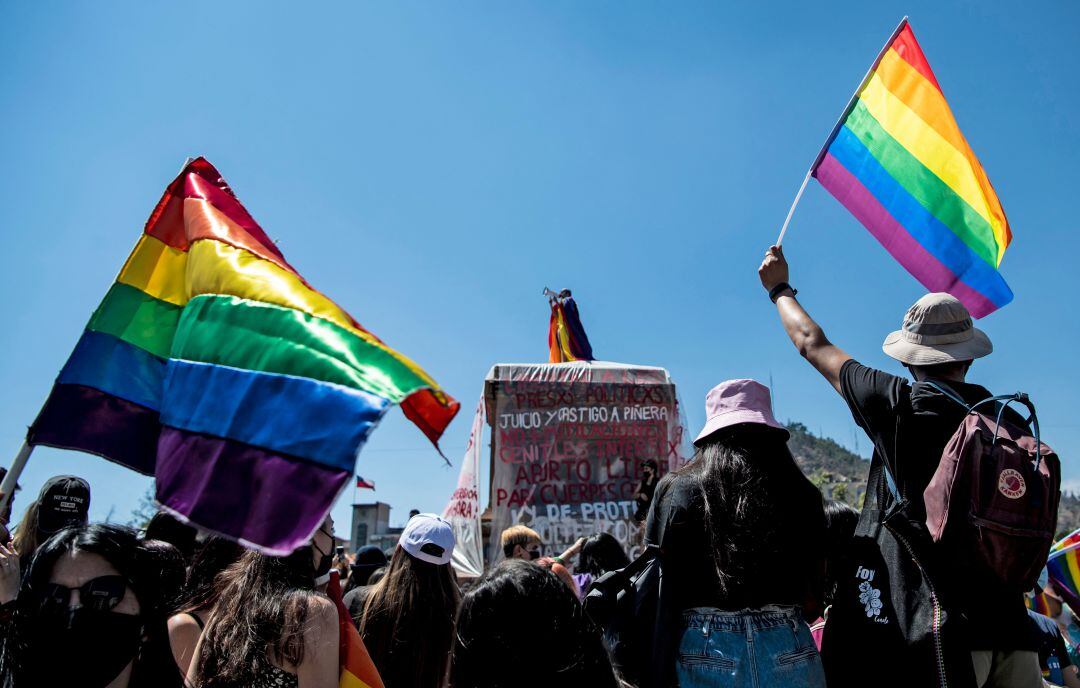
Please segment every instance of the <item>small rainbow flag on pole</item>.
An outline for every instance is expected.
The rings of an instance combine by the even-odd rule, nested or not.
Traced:
[[[1046,566],[1049,580],[1053,587],[1073,610],[1080,610],[1080,556],[1080,545],[1074,544],[1061,549],[1052,549]]]
[[[1080,529],[1078,529],[1073,531],[1051,546],[1051,552],[1053,552],[1064,549],[1076,544],[1080,543]]]
[[[1014,296],[998,270],[1012,236],[1007,218],[987,175],[961,132],[938,83],[905,17],[872,65],[810,169],[811,174],[872,233],[888,252],[930,291],[950,293],[964,303],[974,317],[982,317],[1009,303]]]
[[[460,407],[422,369],[360,326],[350,315],[309,285],[285,259],[210,163],[201,157],[188,163],[155,208],[138,243],[88,324],[27,436],[28,445],[45,445],[91,452],[156,478],[156,500],[180,518],[273,555],[286,554],[310,539],[351,477],[360,447],[391,405],[400,403],[407,416],[435,443]]]

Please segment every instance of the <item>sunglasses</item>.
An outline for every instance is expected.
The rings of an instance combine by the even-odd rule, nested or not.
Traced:
[[[91,579],[77,589],[49,582],[45,587],[41,605],[41,613],[66,613],[69,608],[72,590],[79,590],[79,607],[101,612],[112,611],[124,597],[128,586],[127,580],[123,576],[115,575],[107,575]]]

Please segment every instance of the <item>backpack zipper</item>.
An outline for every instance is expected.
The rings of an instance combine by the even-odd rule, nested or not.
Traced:
[[[941,635],[941,609],[936,591],[925,570],[916,557],[912,547],[900,533],[886,522],[882,523],[904,547],[926,582],[929,589],[933,611],[933,616],[931,629],[938,672],[938,682],[939,688],[948,688]]]

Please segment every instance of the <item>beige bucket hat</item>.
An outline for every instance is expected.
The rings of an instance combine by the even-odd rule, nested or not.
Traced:
[[[984,332],[974,327],[970,313],[958,299],[947,293],[930,293],[918,300],[906,313],[902,329],[888,334],[881,349],[890,357],[910,365],[928,365],[971,360],[986,356],[993,351],[992,343]]]

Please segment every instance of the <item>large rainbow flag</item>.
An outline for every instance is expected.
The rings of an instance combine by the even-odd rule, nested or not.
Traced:
[[[935,77],[905,18],[879,55],[811,168],[811,174],[877,238],[878,242],[930,291],[947,291],[963,302],[975,318],[984,316],[1009,303],[1014,296],[997,269],[1012,238],[1007,218],[984,170],[962,134]]]
[[[27,436],[29,443],[91,452],[156,478],[157,501],[181,518],[271,554],[286,554],[310,538],[353,473],[358,450],[390,406],[396,402],[434,443],[460,407],[416,364],[390,348],[302,278],[235,197],[216,169],[201,157],[187,164],[153,211],[138,243],[88,324]]]

